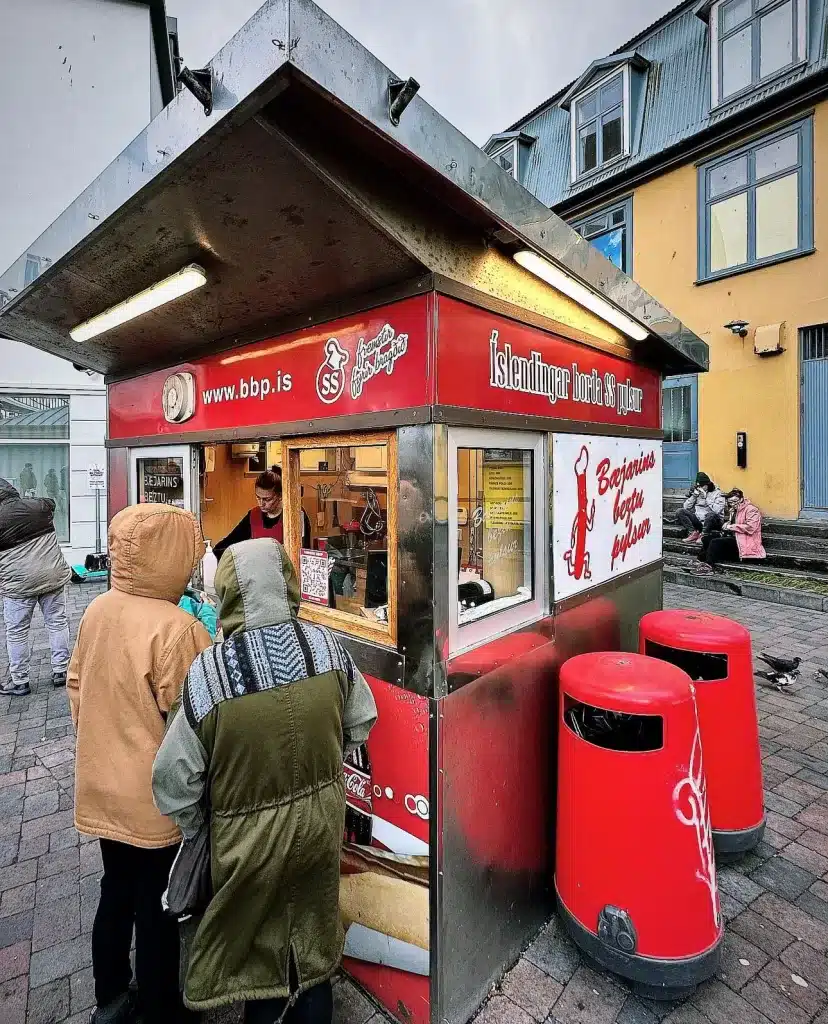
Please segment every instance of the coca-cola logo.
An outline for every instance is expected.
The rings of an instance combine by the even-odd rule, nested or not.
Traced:
[[[372,794],[371,777],[363,772],[345,763],[343,768],[346,796],[346,802],[355,808],[366,813],[372,813]]]

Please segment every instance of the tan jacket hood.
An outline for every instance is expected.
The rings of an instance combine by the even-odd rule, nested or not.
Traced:
[[[192,513],[170,505],[148,503],[127,507],[112,519],[108,533],[109,552],[111,563],[111,586],[123,593],[178,603],[194,569],[204,555],[205,547],[198,521]]]

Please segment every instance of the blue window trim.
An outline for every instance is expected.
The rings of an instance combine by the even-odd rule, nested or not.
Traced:
[[[810,253],[813,249],[813,118],[809,117],[779,129],[699,165],[698,170],[698,283],[725,278],[736,274],[782,262],[795,256]],[[799,134],[798,245],[793,249],[761,259],[754,258],[756,229],[755,216],[755,194],[757,186],[754,171],[755,151],[793,132]],[[710,228],[709,210],[712,203],[742,192],[748,192],[747,262],[714,272],[709,272]],[[748,155],[748,186],[716,196],[714,201],[708,198],[709,175],[711,170],[741,155]],[[763,179],[762,184],[787,175],[790,169]]]
[[[714,13],[716,21],[717,37],[715,43],[717,50],[717,81],[718,105],[724,106],[741,98],[774,79],[788,74],[806,61],[806,54],[800,52],[800,18],[804,15],[807,23],[807,3],[803,11],[800,7],[799,0],[790,0],[792,8],[792,59],[788,64],[773,70],[762,78],[761,71],[761,20],[774,10],[784,5],[789,0],[766,0],[765,6],[760,8],[757,0],[751,0],[752,4],[751,15],[743,22],[725,34],[722,28],[723,13],[728,0],[722,0],[716,6]],[[750,27],[751,49],[751,82],[742,88],[724,96],[723,90],[724,72],[724,45],[727,40],[743,31],[746,27]]]
[[[593,236],[598,238],[602,234],[612,231],[614,227],[624,226],[626,230],[624,244],[624,253],[625,267],[620,269],[629,276],[633,276],[633,196],[631,195],[615,203],[592,211],[589,215],[580,217],[569,224],[584,237],[583,232],[587,223],[603,216],[607,217],[607,226],[605,230]],[[624,214],[624,220],[623,225],[612,225],[610,221],[610,214],[623,208]]]

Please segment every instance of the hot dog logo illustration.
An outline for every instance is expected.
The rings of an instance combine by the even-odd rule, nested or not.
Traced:
[[[344,391],[346,380],[346,372],[345,368],[350,358],[349,353],[342,348],[336,338],[330,338],[325,345],[325,359],[318,369],[316,379],[316,391],[319,398],[324,404],[334,404]]]
[[[590,567],[590,554],[586,547],[587,534],[593,530],[595,515],[595,500],[588,500],[586,473],[589,463],[589,454],[586,446],[582,446],[574,467],[577,490],[577,511],[572,527],[570,539],[570,549],[563,554],[569,574],[578,580],[583,579],[588,580],[592,578]]]

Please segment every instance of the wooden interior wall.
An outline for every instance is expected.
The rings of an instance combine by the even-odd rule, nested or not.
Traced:
[[[203,535],[214,544],[223,538],[255,503],[254,488],[255,476],[246,476],[247,460],[232,460],[230,445],[219,444],[215,446],[215,471],[202,475],[201,516]]]

